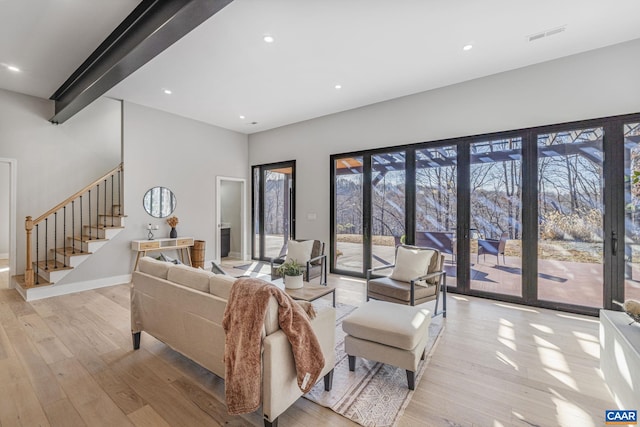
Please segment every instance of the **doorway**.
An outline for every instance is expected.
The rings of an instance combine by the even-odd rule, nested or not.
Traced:
[[[224,177],[218,175],[217,179],[216,228],[216,259],[219,263],[223,258],[228,259],[245,260],[247,256],[245,247],[246,243],[246,180],[242,178]]]
[[[11,288],[11,278],[15,273],[16,229],[15,231],[16,219],[16,167],[17,163],[15,159],[0,158],[0,289]]]
[[[268,261],[272,258],[280,256],[287,241],[295,238],[295,161],[282,162],[252,167],[252,258],[264,261]]]

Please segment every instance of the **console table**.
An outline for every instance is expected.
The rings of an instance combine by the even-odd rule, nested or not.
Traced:
[[[616,403],[623,409],[640,409],[640,325],[630,324],[631,318],[622,312],[607,310],[600,310],[600,345],[601,349],[600,360],[600,366],[606,382],[615,399]]]
[[[147,252],[154,251],[173,250],[177,250],[183,263],[191,266],[190,248],[194,245],[194,239],[191,237],[183,237],[179,238],[162,238],[150,240],[133,240],[131,243],[132,250],[137,252],[134,270],[137,270],[139,260],[141,256],[145,256]]]

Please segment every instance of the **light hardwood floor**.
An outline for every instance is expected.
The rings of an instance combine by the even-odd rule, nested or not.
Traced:
[[[13,290],[0,290],[0,426],[173,426],[262,425],[261,417],[256,413],[241,417],[227,416],[223,402],[224,384],[220,379],[144,333],[140,351],[132,351],[129,320],[129,285],[113,287],[27,303]],[[450,295],[445,330],[399,426],[604,426],[604,410],[616,408],[599,371],[598,319],[456,295]],[[301,398],[280,417],[280,426],[351,426],[355,424],[327,409]],[[331,275],[330,282],[338,285],[337,298],[339,302],[357,305],[364,300],[362,281]]]

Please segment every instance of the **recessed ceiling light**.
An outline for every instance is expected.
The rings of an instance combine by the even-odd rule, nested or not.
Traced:
[[[11,71],[14,72],[19,72],[21,71],[20,68],[17,67],[12,65],[7,65],[6,68]]]
[[[470,44],[466,44],[468,45],[463,46],[463,50],[466,51],[468,51],[472,49],[473,47],[474,46]]]
[[[337,83],[334,87],[334,88],[339,90],[340,89],[342,88],[342,85],[338,84]]]
[[[172,94],[172,91],[169,89],[163,89],[163,93],[168,95]]]
[[[275,39],[273,36],[269,35],[264,35],[263,40],[267,43],[272,43],[276,40]]]
[[[245,119],[245,116],[244,115],[240,115],[239,118],[241,119]]]

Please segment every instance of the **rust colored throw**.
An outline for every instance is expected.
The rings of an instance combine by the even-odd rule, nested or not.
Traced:
[[[274,296],[278,304],[278,323],[291,344],[297,372],[297,384],[304,393],[309,391],[319,378],[325,363],[319,342],[311,326],[308,316],[300,305],[296,304],[286,293],[270,283],[255,278],[240,278],[233,284],[223,318],[223,327],[226,333],[225,346],[225,388],[226,402],[229,414],[234,415],[252,412],[258,409],[261,403],[262,369],[261,365],[262,331],[270,296]]]

